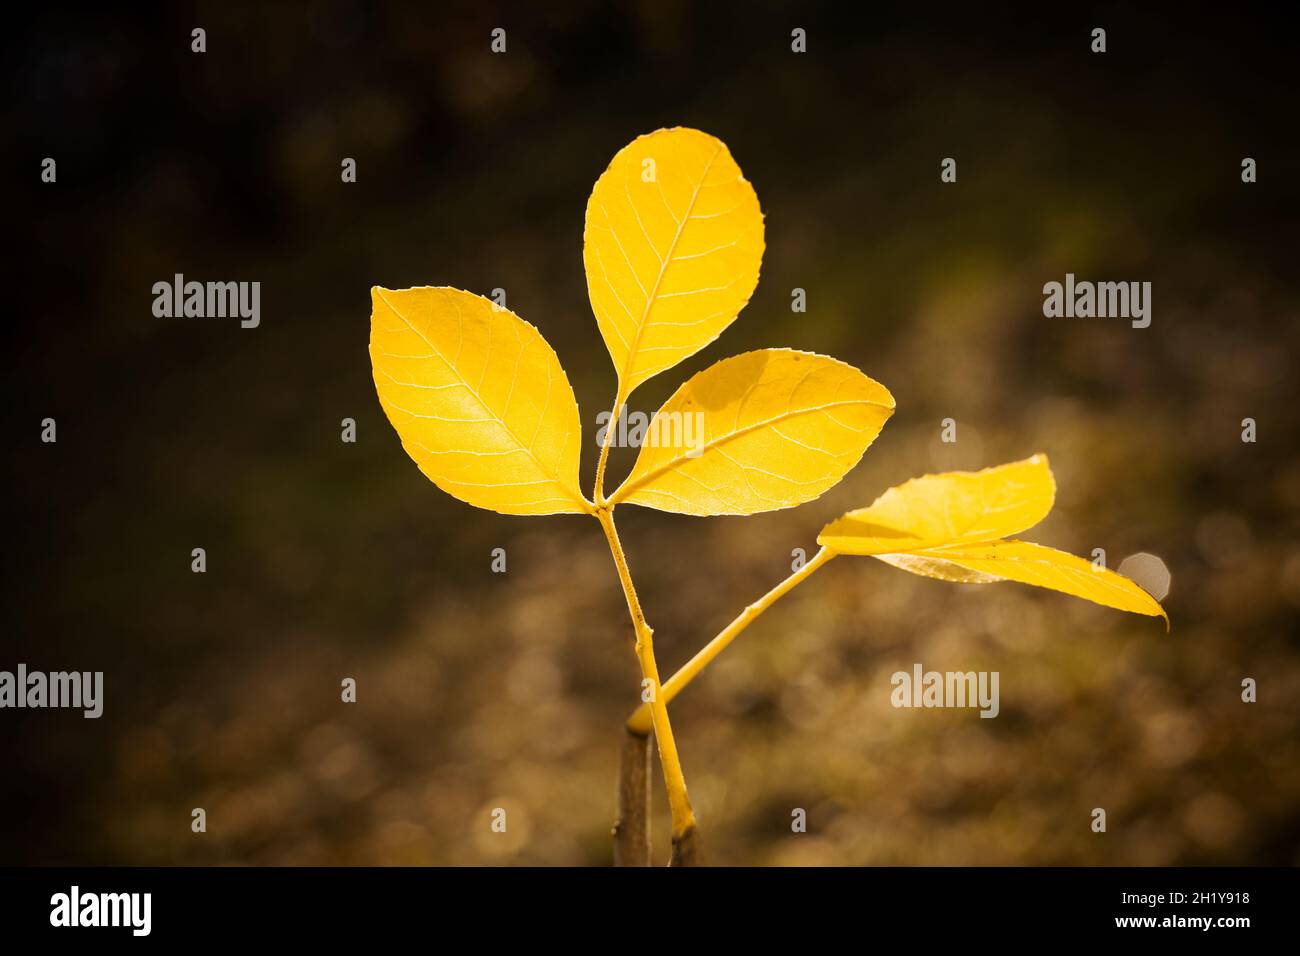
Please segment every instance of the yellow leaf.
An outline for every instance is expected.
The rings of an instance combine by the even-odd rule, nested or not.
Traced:
[[[826,526],[818,537],[818,543],[840,554],[871,555],[913,551],[968,542],[979,542],[1016,534],[1038,523],[1049,513],[1054,502],[1055,484],[1046,456],[1040,454],[1024,460],[975,472],[954,472],[918,477],[886,491],[869,507],[852,511]]]
[[[619,394],[623,399],[648,378],[675,365],[710,343],[736,318],[756,287],[764,245],[763,220],[757,197],[722,141],[694,129],[674,128],[643,135],[622,149],[596,183],[587,206],[584,239],[584,260],[591,304],[619,377]]]
[[[908,571],[944,580],[971,583],[1011,580],[1055,590],[1123,611],[1164,618],[1168,627],[1168,617],[1155,599],[1130,579],[1071,554],[1037,544],[1013,540],[999,540],[975,544],[966,544],[905,554],[875,555],[882,560]]]
[[[817,542],[832,553],[874,556],[887,563],[916,574],[959,583],[987,583],[1010,580],[1052,589],[1125,611],[1168,618],[1156,600],[1130,580],[1073,555],[1029,542],[999,539],[1034,526],[1051,511],[1056,487],[1046,456],[1039,454],[1028,459],[975,472],[957,472],[923,476],[886,491],[870,507],[850,512],[824,528]]]
[[[556,355],[537,329],[488,299],[458,289],[425,287],[394,291],[372,288],[371,358],[378,396],[406,451],[439,488],[469,504],[507,514],[583,513],[591,509],[578,488],[580,421],[573,390]]]
[[[769,349],[732,356],[693,376],[670,397],[653,419],[632,472],[610,499],[612,503],[628,502],[665,511],[695,515],[743,515],[790,507],[812,500],[836,484],[856,464],[894,410],[894,400],[886,388],[849,365],[824,356],[784,349]]]

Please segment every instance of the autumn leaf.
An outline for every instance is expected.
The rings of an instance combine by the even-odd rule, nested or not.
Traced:
[[[469,504],[506,514],[587,513],[591,507],[578,489],[580,434],[579,411],[571,385],[554,351],[536,328],[486,298],[453,288],[427,287],[393,291],[377,287],[372,290],[371,359],[378,396],[406,451],[439,488]]]
[[[730,357],[693,376],[673,394],[655,415],[631,474],[609,500],[691,515],[744,515],[790,507],[815,499],[837,483],[857,463],[895,409],[893,397],[886,388],[849,365],[821,355],[785,349],[767,349]]]
[[[909,554],[880,555],[881,560],[914,573],[960,583],[986,583],[1009,580],[1055,590],[1120,610],[1168,619],[1160,604],[1149,594],[1130,579],[1071,554],[1037,544],[1015,540],[998,540],[984,543],[941,548]]]
[[[1026,460],[973,472],[952,472],[918,477],[885,492],[871,506],[850,512],[825,527],[817,542],[842,554],[870,555],[922,549],[965,542],[979,542],[1019,533],[1039,523],[1051,511],[1055,495],[1055,482],[1045,455],[1036,455]]]
[[[1048,514],[1054,501],[1055,484],[1045,455],[1036,455],[1026,460],[975,472],[957,472],[919,477],[887,491],[869,507],[856,510],[825,526],[817,542],[833,554],[870,555],[911,573],[959,583],[1021,582],[1070,594],[1111,608],[1169,619],[1158,602],[1132,580],[1078,557],[1041,545],[1002,538],[1034,526]]]
[[[734,320],[755,290],[764,246],[763,218],[753,189],[721,141],[694,129],[674,128],[643,135],[619,151],[595,185],[587,205],[584,239],[584,261],[591,304],[618,375],[619,396],[624,399],[642,382],[675,365],[710,343]]]

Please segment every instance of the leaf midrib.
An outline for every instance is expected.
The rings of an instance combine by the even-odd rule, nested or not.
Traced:
[[[626,384],[630,370],[634,364],[648,316],[657,295],[658,289],[669,266],[672,262],[675,249],[690,218],[696,202],[714,162],[722,149],[722,144],[719,142],[704,168],[691,196],[690,201],[671,243],[665,251],[654,285],[647,296],[645,305],[619,376],[620,391],[630,391]]]
[[[682,454],[672,457],[662,464],[651,469],[643,476],[634,480],[636,470],[610,497],[611,504],[623,501],[650,482],[676,467],[684,461],[698,460],[707,452],[754,431],[805,415],[818,413],[833,408],[865,405],[886,409],[890,407],[878,401],[859,399],[855,400],[833,402],[811,407],[799,409],[777,416],[759,421],[732,431],[705,444],[698,455],[693,457]]]

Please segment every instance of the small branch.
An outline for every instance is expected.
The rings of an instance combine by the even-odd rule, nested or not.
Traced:
[[[697,865],[701,858],[698,833],[666,707],[653,650],[652,631],[644,617],[613,520],[612,506],[608,506],[603,492],[604,476],[612,440],[626,400],[621,377],[598,460],[593,494],[594,512],[606,535],[628,606],[636,641],[635,647],[644,680],[649,680],[653,696],[646,728],[640,731],[627,730],[621,758],[619,785],[619,818],[614,829],[616,865],[649,865],[650,797],[648,763],[648,734],[653,730],[667,789],[672,817],[673,850],[670,865]]]
[[[618,818],[613,828],[614,846],[614,864],[619,867],[632,866],[648,867],[652,865],[650,842],[651,829],[650,806],[651,757],[649,736],[625,729],[620,758],[618,785]]]
[[[674,842],[687,838],[696,825],[694,813],[690,803],[659,677],[653,649],[653,632],[647,623],[632,581],[625,556],[609,508],[597,508],[597,516],[606,535],[627,603],[636,638],[636,651],[644,679],[649,681],[652,694],[650,705],[650,724],[653,729],[663,771],[672,817],[672,830]]]
[[[663,685],[662,702],[665,707],[723,650],[769,607],[836,555],[823,547],[802,567],[784,580],[756,602],[750,605]],[[630,731],[648,734],[653,723],[653,716],[649,705],[643,703],[628,719],[627,726]]]

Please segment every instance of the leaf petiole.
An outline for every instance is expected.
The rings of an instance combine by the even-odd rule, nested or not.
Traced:
[[[607,502],[603,493],[604,478],[610,447],[626,401],[626,397],[621,389],[616,396],[606,429],[598,460],[592,499],[597,509],[606,508]]]

